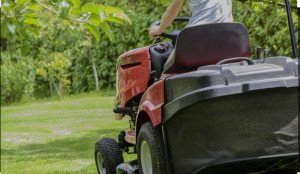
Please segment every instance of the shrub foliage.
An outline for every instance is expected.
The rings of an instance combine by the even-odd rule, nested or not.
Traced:
[[[169,2],[168,0],[160,1],[125,0],[113,1],[107,0],[101,1],[102,7],[112,7],[112,12],[107,9],[106,14],[113,14],[114,10],[118,10],[119,18],[115,18],[111,15],[106,16],[106,21],[101,20],[101,13],[95,12],[95,3],[77,0],[43,0],[51,7],[57,10],[58,14],[52,12],[48,10],[37,10],[42,8],[32,1],[20,0],[21,6],[15,16],[10,15],[8,7],[1,10],[1,103],[7,103],[19,100],[24,97],[44,97],[92,91],[98,88],[113,88],[115,84],[115,64],[119,55],[127,51],[155,43],[148,35],[148,28],[152,22],[160,19]],[[249,30],[253,55],[254,55],[254,47],[259,46],[270,49],[270,56],[279,55],[292,57],[292,53],[285,8],[284,6],[262,1],[246,3],[234,0],[233,5],[234,21],[244,23]],[[298,37],[298,21],[297,10],[293,10],[294,26]],[[167,31],[183,28],[185,24],[171,25]],[[189,14],[186,4],[178,16],[188,16]],[[22,13],[23,6],[29,8],[32,12]],[[77,19],[88,20],[88,23],[76,22]],[[71,6],[65,9],[63,2],[67,3]],[[89,14],[88,19],[84,14]]]

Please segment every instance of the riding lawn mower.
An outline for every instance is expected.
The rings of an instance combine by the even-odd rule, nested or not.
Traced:
[[[298,55],[296,45],[289,1],[286,0],[287,11],[294,58],[282,56],[268,57],[268,50],[263,50],[264,54],[261,58],[261,48],[256,48],[256,60],[250,59],[251,51],[248,29],[242,23],[213,23],[194,26],[170,33],[164,33],[159,37],[170,38],[171,42],[158,43],[124,53],[117,59],[117,92],[114,111],[117,120],[121,120],[126,115],[130,117],[131,130],[127,132],[121,131],[117,141],[111,138],[104,138],[98,141],[95,146],[95,157],[97,169],[100,174],[133,174],[137,173],[149,174],[222,173],[266,173],[270,172],[285,173],[296,173],[298,164],[298,92],[299,86]],[[128,153],[131,148],[137,155],[137,160],[124,162],[122,154]],[[188,17],[178,17],[173,21],[189,21]],[[160,25],[159,20],[152,25]],[[173,57],[168,58],[173,50]]]

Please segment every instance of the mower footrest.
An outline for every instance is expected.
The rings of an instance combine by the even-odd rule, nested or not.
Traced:
[[[117,166],[116,171],[117,169],[117,174],[138,174],[138,169],[137,160],[133,160],[131,161],[122,163]]]
[[[125,141],[128,143],[132,144],[136,144],[136,134],[134,130],[130,130],[132,131],[127,132],[125,137]]]

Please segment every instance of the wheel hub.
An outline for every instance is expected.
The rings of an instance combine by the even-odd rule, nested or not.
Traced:
[[[106,170],[104,165],[104,161],[102,156],[100,152],[97,152],[97,166],[99,170],[100,174],[106,174]]]
[[[148,143],[144,140],[143,140],[141,144],[141,162],[143,174],[152,174],[152,162],[150,150]]]

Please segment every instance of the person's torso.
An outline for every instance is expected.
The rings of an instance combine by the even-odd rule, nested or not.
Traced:
[[[232,0],[187,0],[188,5],[192,13],[192,16],[187,26],[187,27],[202,24],[208,23],[229,22],[233,22],[232,11]]]

